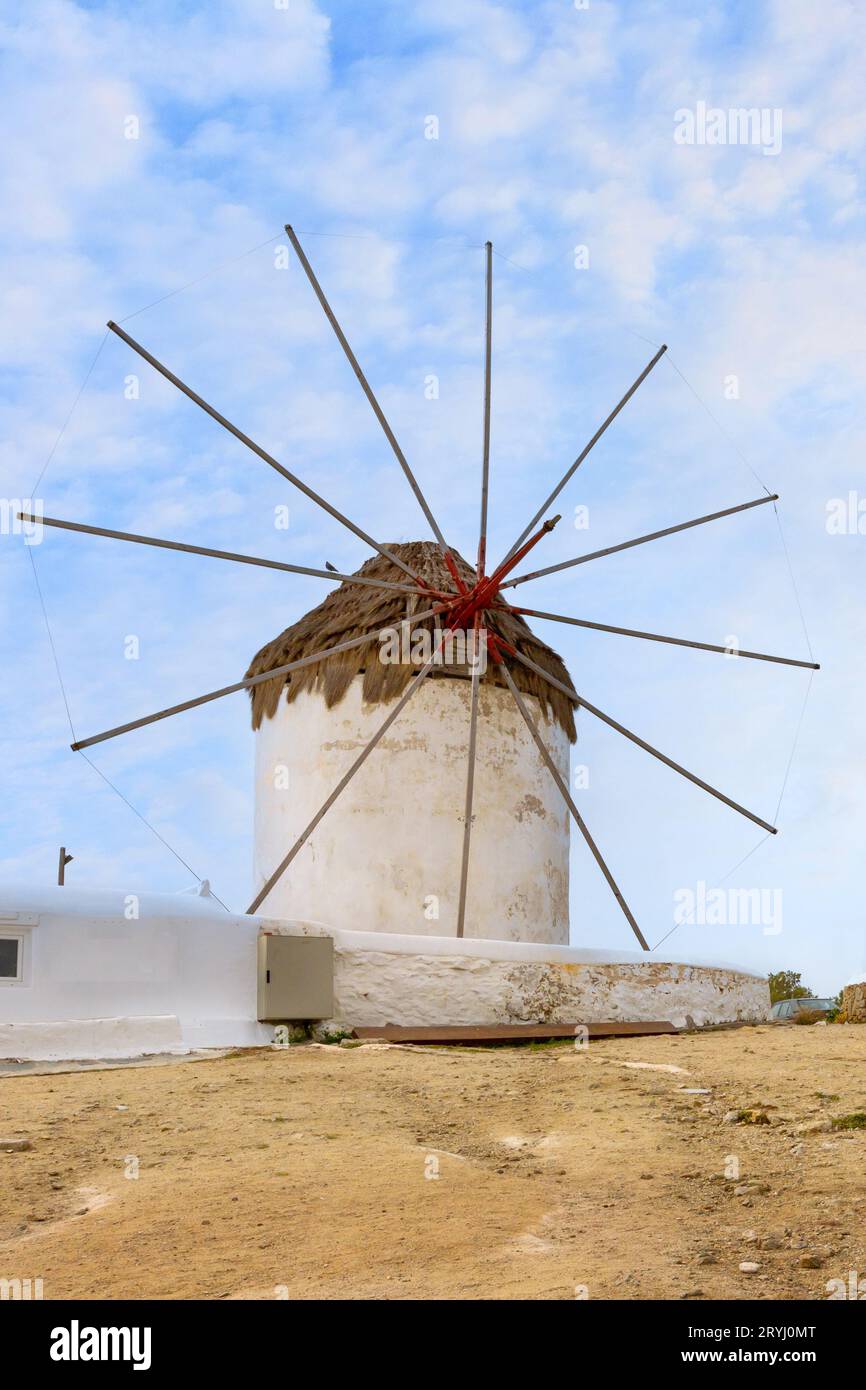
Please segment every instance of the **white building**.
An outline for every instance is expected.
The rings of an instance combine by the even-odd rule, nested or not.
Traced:
[[[106,1058],[270,1041],[273,1032],[256,1021],[256,941],[260,923],[253,917],[228,915],[212,897],[177,894],[111,892],[58,886],[0,886],[0,1058]]]
[[[624,1019],[669,1020],[676,1026],[763,1018],[767,1011],[767,982],[735,966],[660,959],[635,951],[615,952],[536,944],[350,931],[319,923],[286,922],[227,912],[211,897],[147,893],[141,895],[53,886],[43,888],[0,886],[0,1059],[58,1060],[131,1057],[142,1054],[273,1043],[274,1025],[257,1021],[257,945],[261,933],[333,942],[332,1004],[329,1022],[345,1027],[384,1024],[586,1023]]]
[[[668,1021],[676,1026],[764,1018],[769,1007],[766,981],[734,966],[680,961],[635,951],[614,952],[568,946],[568,813],[509,694],[489,669],[482,683],[465,937],[455,937],[463,828],[470,688],[464,664],[434,668],[263,902],[259,915],[230,914],[210,896],[0,886],[0,1058],[85,1059],[267,1043],[274,1039],[274,1023],[304,1020],[343,1026]],[[255,883],[260,890],[373,734],[419,667],[380,661],[378,641],[256,686],[253,695],[256,759]],[[249,671],[254,676],[360,634],[395,626],[405,614],[406,594],[346,583],[259,653]],[[574,728],[571,705],[516,661],[509,668],[565,780]],[[569,679],[561,660],[512,613],[497,619],[502,636],[563,682]],[[435,546],[394,546],[434,588],[447,583]],[[358,573],[399,580],[403,574],[377,556]]]

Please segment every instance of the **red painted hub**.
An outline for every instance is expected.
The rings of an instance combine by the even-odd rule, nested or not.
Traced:
[[[460,575],[450,551],[445,556],[446,565],[460,593],[446,600],[445,610],[448,614],[447,627],[452,631],[458,628],[479,627],[479,617],[499,596],[503,580],[544,535],[551,531],[560,519],[558,515],[545,523],[535,535],[531,537],[489,576],[481,574],[470,590]],[[490,657],[497,665],[501,660],[500,646],[512,651],[510,645],[502,638],[487,632],[486,639]]]

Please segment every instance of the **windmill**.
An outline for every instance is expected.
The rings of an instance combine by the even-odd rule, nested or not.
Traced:
[[[395,548],[376,540],[235,425],[113,321],[107,325],[124,343],[217,423],[380,557],[392,577],[367,573],[342,574],[329,563],[320,569],[27,513],[20,518],[69,531],[310,576],[399,595],[406,603],[412,625],[433,620],[438,634],[434,650],[419,666],[386,716],[263,883],[246,910],[256,914],[324,818],[430,674],[449,635],[468,634],[472,652],[462,840],[455,935],[464,936],[473,821],[482,649],[492,678],[506,688],[540,758],[643,951],[649,945],[572,796],[569,787],[527,702],[513,671],[521,668],[553,695],[594,717],[738,814],[774,835],[778,828],[705,781],[606,712],[502,633],[506,622],[533,618],[655,642],[725,655],[729,648],[715,644],[611,625],[509,603],[506,593],[534,580],[777,501],[778,494],[770,494],[531,571],[519,569],[530,553],[543,543],[560,518],[550,510],[583,462],[666,352],[662,344],[623,395],[496,565],[488,567],[487,547],[490,444],[493,283],[491,242],[486,243],[486,295],[482,454],[479,535],[476,560],[471,570],[448,542],[339,323],[292,226],[285,230],[313,291],[381,427],[433,535],[441,564],[441,577],[432,583]],[[76,752],[245,689],[250,692],[310,667],[319,669],[350,651],[369,648],[379,635],[376,629],[327,646],[230,684],[72,743]],[[740,649],[740,658],[816,670],[818,663]]]

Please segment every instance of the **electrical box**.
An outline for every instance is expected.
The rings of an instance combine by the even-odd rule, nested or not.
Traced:
[[[333,1012],[333,939],[328,936],[283,935],[260,933],[257,945],[258,977],[257,1000],[257,1017],[260,1022],[280,1022],[303,1021],[331,1018]]]

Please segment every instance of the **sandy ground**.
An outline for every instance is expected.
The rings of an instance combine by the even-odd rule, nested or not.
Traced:
[[[0,1278],[42,1278],[45,1298],[540,1299],[827,1298],[827,1281],[866,1269],[866,1132],[820,1129],[833,1117],[866,1110],[866,1026],[764,1027],[703,1034],[593,1042],[585,1052],[566,1046],[483,1050],[301,1046],[156,1066],[0,1077],[0,1138],[29,1138],[32,1149],[0,1155]],[[725,1112],[764,1107],[770,1123],[732,1123]]]

